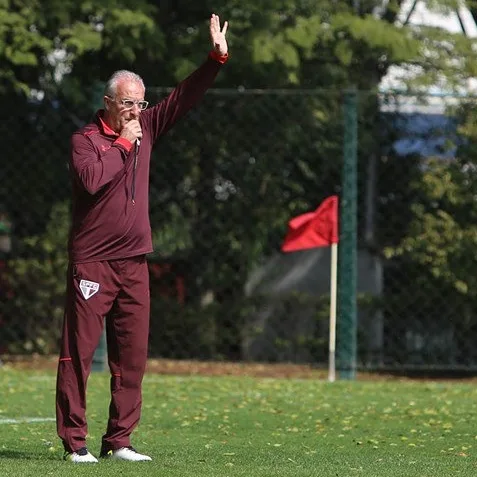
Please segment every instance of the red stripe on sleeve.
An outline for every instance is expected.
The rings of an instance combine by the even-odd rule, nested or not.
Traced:
[[[227,52],[225,55],[221,55],[219,54],[214,50],[210,52],[209,57],[214,60],[222,64],[227,63],[229,56]]]
[[[123,137],[120,137],[114,141],[113,145],[116,144],[118,144],[125,148],[128,152],[131,150],[133,144],[128,140]]]

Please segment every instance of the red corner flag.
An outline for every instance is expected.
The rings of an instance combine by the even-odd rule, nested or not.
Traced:
[[[338,196],[334,195],[326,198],[314,212],[306,213],[293,218],[288,222],[288,231],[281,249],[282,251],[287,252],[295,251],[319,247],[325,247],[338,242]]]

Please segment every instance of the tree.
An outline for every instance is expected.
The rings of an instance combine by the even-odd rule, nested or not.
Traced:
[[[262,0],[226,0],[218,13],[230,21],[231,61],[218,77],[217,86],[235,90],[228,95],[213,93],[160,145],[153,163],[151,182],[151,210],[156,248],[163,259],[181,258],[189,275],[189,305],[200,308],[211,297],[220,330],[240,321],[241,311],[230,313],[230,304],[243,302],[243,285],[250,270],[279,245],[288,217],[314,208],[326,194],[339,192],[342,143],[341,90],[354,84],[359,90],[375,91],[391,65],[419,65],[418,85],[426,85],[441,74],[460,84],[475,71],[471,40],[436,29],[394,25],[402,1],[381,2]],[[172,86],[204,60],[208,47],[206,22],[215,4],[207,0],[194,2],[101,0],[80,3],[69,0],[0,2],[0,63],[7,74],[2,83],[7,104],[14,105],[21,96],[22,116],[28,118],[28,135],[38,154],[11,147],[7,153],[28,171],[38,162],[38,155],[45,155],[50,163],[31,178],[21,177],[25,190],[36,190],[39,177],[57,183],[66,183],[64,164],[70,131],[89,116],[99,102],[102,84],[114,69],[127,68],[139,72],[149,86]],[[360,160],[365,162],[371,154],[382,155],[381,117],[376,94],[361,96]],[[38,223],[33,230],[24,225],[23,234],[38,235],[47,222],[49,205],[64,198],[66,189],[58,195],[46,187],[42,194],[44,207],[39,210],[29,207]],[[249,88],[282,88],[295,93],[290,94],[247,92]],[[6,188],[3,199],[16,203],[20,195],[14,186]],[[61,113],[48,118],[43,114],[29,114],[56,105]],[[61,130],[59,145],[53,148],[45,135],[46,126],[50,136]],[[436,8],[451,8],[450,1],[434,1]],[[165,91],[149,89],[150,100],[158,98]],[[20,138],[24,130],[20,127],[6,132]],[[237,343],[239,334],[235,330],[229,338]],[[395,177],[385,179],[394,186]],[[320,88],[313,93],[302,89]]]

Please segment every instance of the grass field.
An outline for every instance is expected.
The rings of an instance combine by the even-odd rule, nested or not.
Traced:
[[[98,464],[78,465],[62,461],[62,448],[56,436],[54,417],[55,371],[18,370],[4,366],[0,371],[0,477],[134,476],[207,477],[248,476],[323,476],[448,477],[477,475],[477,387],[472,383],[388,381],[340,381],[333,383],[309,379],[278,379],[274,378],[178,376],[147,374],[144,383],[144,401],[142,422],[133,435],[133,446],[154,458],[153,463],[135,463],[102,461]],[[108,375],[95,372],[91,377],[88,390],[89,450],[97,454],[105,424],[109,397]]]

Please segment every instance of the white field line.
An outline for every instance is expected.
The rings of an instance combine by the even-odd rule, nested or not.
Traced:
[[[0,418],[0,425],[3,424],[15,424],[32,423],[51,422],[55,421],[55,418],[51,417],[23,417],[19,418]]]

